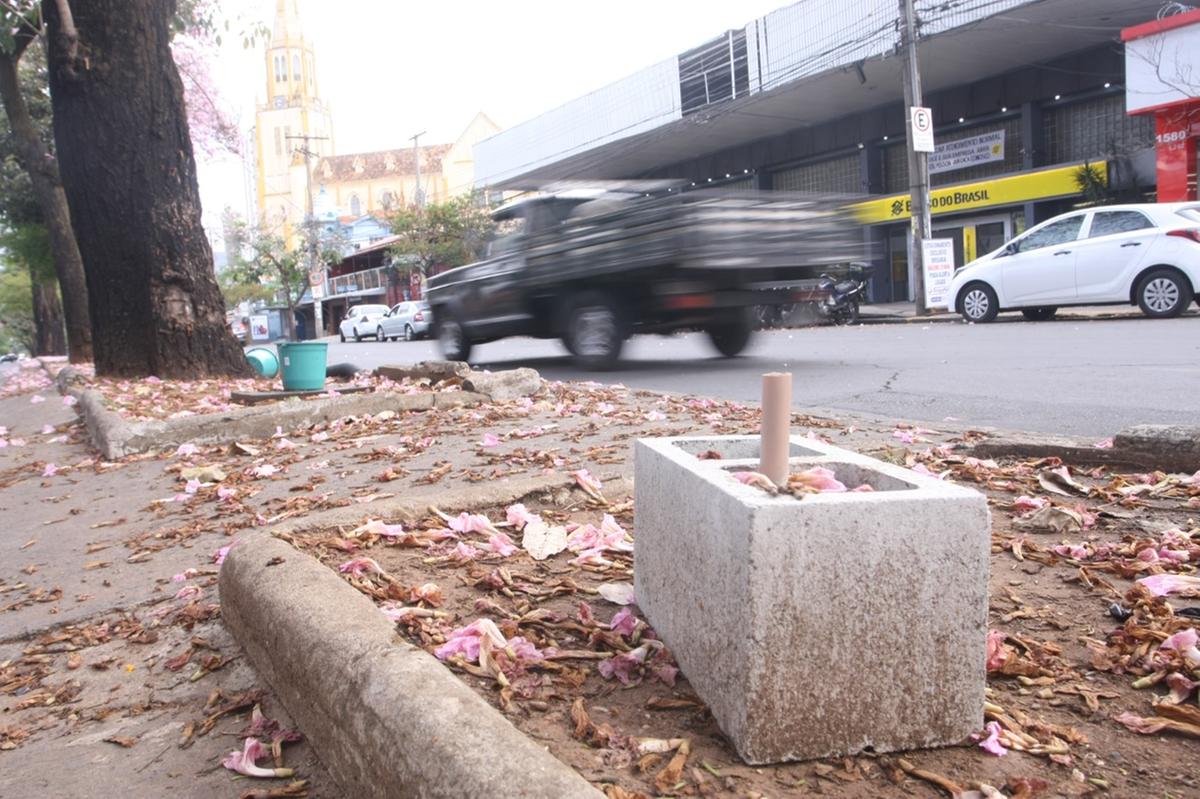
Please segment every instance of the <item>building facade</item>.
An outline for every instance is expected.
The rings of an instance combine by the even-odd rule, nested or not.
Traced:
[[[891,0],[869,0],[849,5],[836,0],[802,0],[490,138],[477,147],[478,181],[487,186],[528,188],[552,180],[670,178],[689,181],[685,189],[715,187],[842,194],[862,220],[876,262],[869,295],[875,301],[912,300],[914,281],[908,255],[911,240],[906,151],[907,112],[900,76],[896,4]],[[953,241],[957,266],[997,247],[1019,232],[1100,192],[1132,200],[1155,197],[1154,120],[1125,114],[1123,27],[1153,16],[1161,4],[1155,0],[1006,0],[973,4],[951,0],[922,11],[918,49],[926,105],[932,109],[937,150],[930,158],[934,233]]]
[[[277,0],[275,20],[270,41],[265,52],[265,101],[256,110],[255,138],[256,194],[258,212],[265,223],[285,230],[285,237],[293,241],[292,228],[305,218],[307,212],[306,159],[323,157],[334,152],[333,123],[330,107],[321,99],[318,89],[315,52],[303,34],[297,0]]]
[[[1156,175],[1159,201],[1197,201],[1197,145],[1200,140],[1200,9],[1176,8],[1181,13],[1165,14],[1122,31],[1122,39],[1125,44],[1126,106],[1127,112],[1153,122],[1155,133]]]
[[[264,54],[265,101],[257,106],[254,134],[254,178],[256,209],[261,220],[271,228],[282,230],[290,245],[296,244],[295,229],[308,213],[308,191],[312,190],[315,216],[331,213],[346,224],[367,216],[384,217],[392,210],[415,203],[420,188],[426,202],[441,202],[474,190],[474,145],[501,130],[485,113],[478,112],[454,142],[365,153],[336,154],[332,111],[319,93],[316,56],[311,42],[303,32],[298,0],[277,0],[272,35]],[[420,162],[420,183],[418,187],[417,158]]]
[[[474,176],[473,148],[478,142],[498,132],[499,128],[485,113],[478,113],[454,142],[346,155],[330,155],[320,158],[315,164],[314,181],[344,215],[355,219],[365,214],[384,215],[416,202],[419,188],[426,203],[440,203],[473,190]],[[418,158],[420,182],[418,187]]]

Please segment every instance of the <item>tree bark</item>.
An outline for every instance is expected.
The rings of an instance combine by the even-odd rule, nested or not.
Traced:
[[[31,270],[32,306],[35,329],[35,337],[33,354],[37,356],[49,355],[58,356],[67,354],[67,346],[63,324],[63,309],[53,282],[40,280]]]
[[[171,55],[169,25],[175,9],[175,0],[72,0],[78,39],[78,58],[66,47],[56,1],[45,0],[42,7],[50,32],[50,79],[56,144],[62,178],[86,273],[98,375],[186,378],[250,375],[244,353],[226,322],[223,300],[216,282],[210,245],[201,225],[201,205],[180,77]]]
[[[65,312],[67,351],[72,363],[92,361],[93,356],[91,327],[83,263],[71,224],[66,196],[63,190],[57,164],[39,135],[21,90],[16,58],[0,54],[0,95],[7,115],[21,165],[30,177],[34,193],[49,235],[50,246]]]

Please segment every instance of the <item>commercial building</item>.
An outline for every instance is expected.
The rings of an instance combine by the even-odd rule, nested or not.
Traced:
[[[1176,3],[1166,7],[1179,13],[1167,14],[1124,30],[1127,112],[1154,120],[1157,193],[1160,202],[1197,200],[1197,140],[1200,136],[1200,9],[1187,10]]]
[[[802,0],[482,141],[475,149],[477,185],[504,189],[566,179],[682,178],[697,187],[717,186],[862,195],[858,203],[878,263],[870,290],[873,301],[912,300],[913,278],[908,260],[910,222],[905,138],[908,118],[903,98],[896,0]],[[959,266],[1034,224],[1096,195],[1135,199],[1155,196],[1155,121],[1150,117],[1125,114],[1123,28],[1154,17],[1162,4],[1157,0],[949,0],[920,4],[919,55],[926,105],[932,108],[938,150],[930,159],[935,236],[952,239]]]

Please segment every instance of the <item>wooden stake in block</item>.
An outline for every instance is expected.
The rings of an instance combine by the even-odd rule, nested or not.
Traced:
[[[762,391],[762,410],[759,471],[779,486],[786,486],[788,477],[789,439],[792,390],[792,373],[764,373]]]

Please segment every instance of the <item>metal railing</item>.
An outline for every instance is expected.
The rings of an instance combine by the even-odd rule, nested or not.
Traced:
[[[388,267],[380,267],[345,275],[329,278],[327,282],[327,296],[332,296],[371,289],[386,288],[387,282],[386,271]]]

